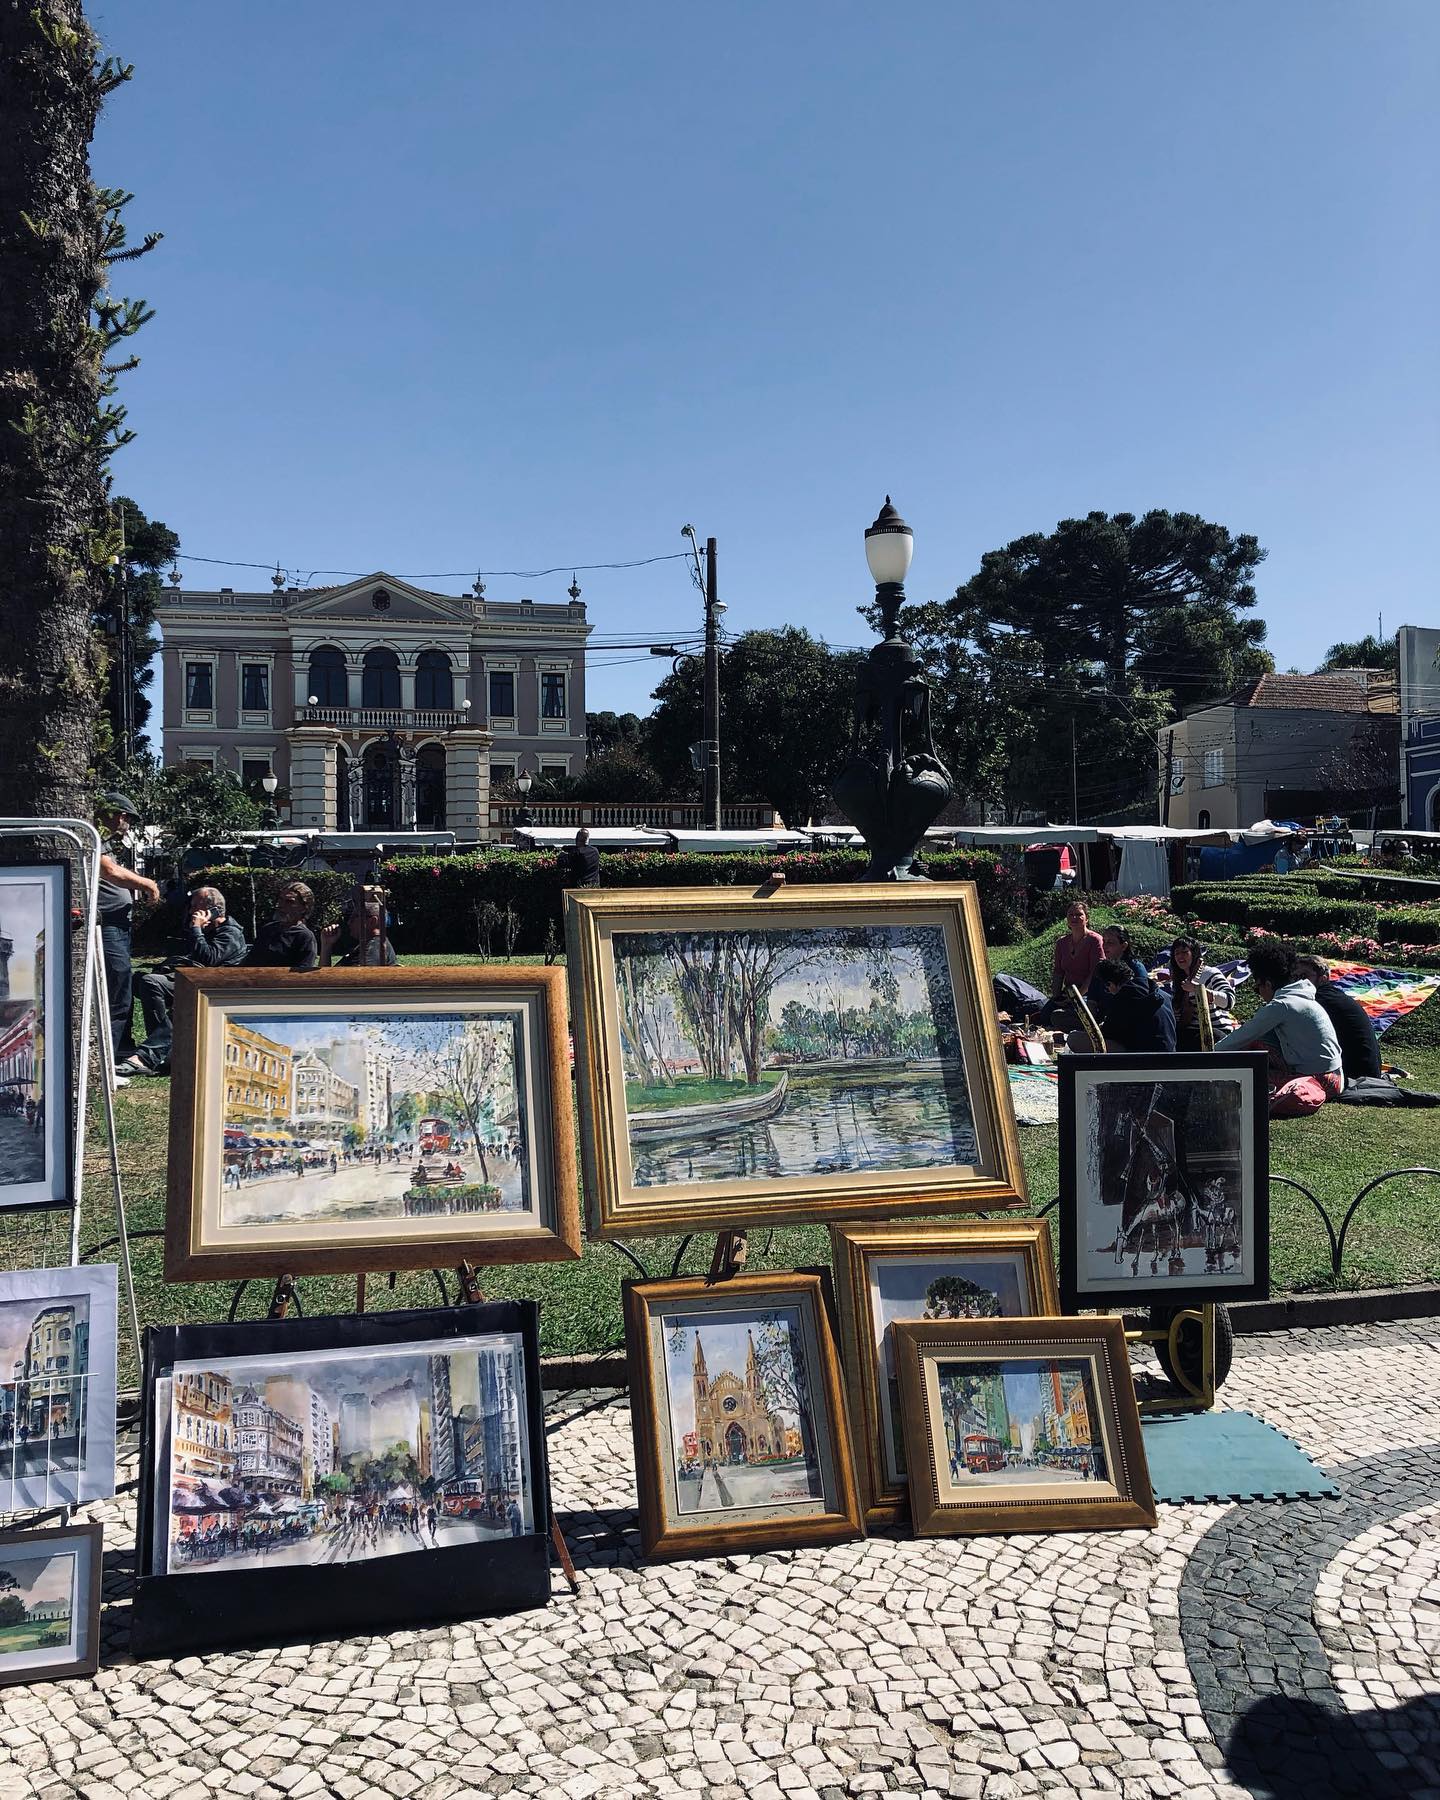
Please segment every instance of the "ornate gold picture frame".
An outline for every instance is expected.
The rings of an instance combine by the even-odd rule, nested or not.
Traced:
[[[1097,1530],[1155,1526],[1156,1516],[1121,1318],[1083,1318],[964,1322],[909,1322],[892,1325],[899,1368],[912,1517],[917,1535]]]
[[[859,1537],[863,1529],[839,1364],[819,1275],[780,1272],[736,1277],[715,1284],[696,1277],[625,1285],[626,1341],[642,1542],[646,1555],[671,1556],[793,1547]]]
[[[567,894],[567,937],[590,1234],[612,1238],[782,1223],[1021,1207],[1024,1175],[989,983],[978,899],[972,883],[904,885],[844,884],[750,889],[582,890]]]
[[[1049,1229],[1045,1219],[996,1219],[831,1226],[832,1254],[850,1418],[867,1524],[891,1523],[908,1510],[905,1447],[894,1340],[888,1329],[897,1321],[1056,1315],[1060,1312]]]

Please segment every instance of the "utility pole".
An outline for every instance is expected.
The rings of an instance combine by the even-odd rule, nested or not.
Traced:
[[[1076,720],[1073,710],[1070,716],[1070,750],[1071,772],[1072,824],[1078,826],[1078,778]]]
[[[720,607],[717,594],[717,545],[714,536],[706,539],[705,564],[704,736],[706,741],[704,780],[702,794],[702,828],[718,832],[721,828],[719,686],[719,659],[718,626]]]

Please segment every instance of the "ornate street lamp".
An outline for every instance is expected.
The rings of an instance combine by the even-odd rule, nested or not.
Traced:
[[[261,786],[266,798],[265,804],[262,810],[260,824],[261,829],[273,829],[278,823],[278,816],[274,804],[274,796],[278,788],[278,780],[272,769],[261,779]]]
[[[840,810],[861,832],[871,859],[864,879],[890,881],[925,879],[912,866],[925,832],[954,794],[952,778],[935,754],[929,715],[929,690],[917,652],[898,636],[898,616],[905,599],[904,580],[913,554],[913,533],[886,495],[885,505],[865,534],[865,549],[881,619],[882,641],[871,649],[858,681],[850,758],[831,786]]]
[[[533,816],[528,806],[528,796],[533,785],[533,778],[529,770],[521,770],[515,784],[521,798],[521,805],[516,817],[515,823],[520,826],[530,826],[533,822]]]

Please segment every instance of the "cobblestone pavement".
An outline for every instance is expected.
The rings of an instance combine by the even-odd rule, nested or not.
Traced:
[[[278,1800],[278,1796],[442,1800],[512,1792],[568,1797],[710,1794],[717,1800],[839,1800],[885,1792],[1011,1800],[1016,1796],[1391,1795],[1440,1800],[1440,1321],[1243,1339],[1224,1398],[1283,1427],[1334,1474],[1341,1498],[1297,1503],[1163,1507],[1157,1531],[915,1542],[898,1533],[831,1548],[650,1566],[639,1564],[628,1415],[621,1395],[563,1395],[549,1411],[555,1499],[582,1572],[578,1597],[561,1583],[543,1611],[373,1638],[137,1664],[126,1653],[134,1498],[88,1510],[107,1524],[105,1663],[96,1679],[0,1690],[0,1799]]]

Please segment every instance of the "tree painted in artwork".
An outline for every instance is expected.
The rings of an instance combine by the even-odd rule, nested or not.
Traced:
[[[467,1125],[475,1142],[483,1181],[491,1182],[484,1145],[514,1094],[515,1045],[514,1026],[499,1022],[470,1020],[434,1060],[439,1091]]]
[[[999,1317],[1001,1311],[998,1295],[962,1276],[943,1276],[935,1279],[927,1287],[923,1317],[930,1320]]]
[[[770,1410],[795,1417],[807,1461],[814,1461],[816,1454],[815,1433],[807,1359],[795,1322],[783,1313],[760,1314],[752,1339],[759,1384]]]

